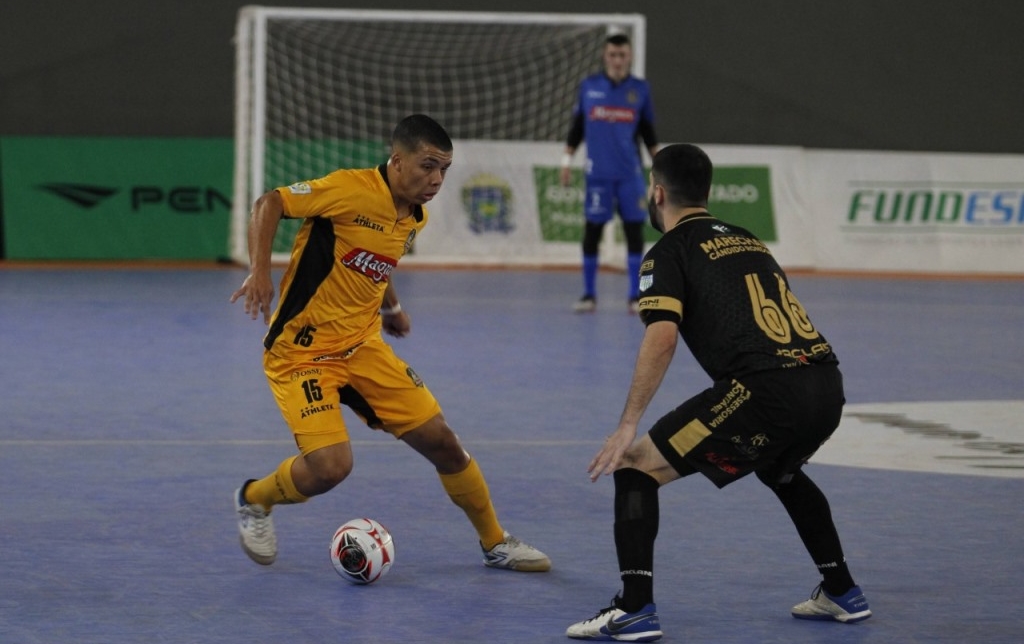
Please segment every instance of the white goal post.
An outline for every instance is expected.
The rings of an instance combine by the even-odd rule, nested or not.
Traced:
[[[578,85],[584,76],[599,71],[601,48],[608,33],[625,32],[633,42],[635,74],[644,75],[646,20],[639,14],[593,14],[329,9],[246,6],[239,11],[236,38],[235,155],[231,242],[231,256],[237,263],[248,264],[246,232],[251,204],[267,189],[321,176],[337,168],[374,166],[387,159],[391,129],[404,115],[427,112],[444,125],[456,144],[456,170],[479,169],[500,158],[511,164],[509,175],[538,177],[536,160],[543,154],[553,169],[558,165]],[[529,193],[541,191],[491,169],[461,177],[462,185],[453,186],[451,173],[440,196],[429,205],[433,221],[492,217],[494,195],[516,201],[518,226],[469,223],[467,237],[450,244],[433,259],[453,263],[473,263],[506,255],[517,262],[542,262],[555,256],[579,262],[579,249],[568,232],[553,242],[539,234],[538,207]],[[274,262],[286,261],[297,222],[284,221],[274,244]],[[430,255],[414,249],[412,259]],[[469,215],[450,211],[477,208]]]

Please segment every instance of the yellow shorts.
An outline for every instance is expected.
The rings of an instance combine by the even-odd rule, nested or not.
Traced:
[[[306,454],[329,445],[350,441],[341,410],[341,404],[348,406],[371,428],[386,431],[397,438],[423,424],[441,411],[438,402],[413,370],[393,352],[392,348],[377,335],[343,354],[324,356],[294,352],[285,357],[265,351],[264,366],[270,388],[301,452]]]

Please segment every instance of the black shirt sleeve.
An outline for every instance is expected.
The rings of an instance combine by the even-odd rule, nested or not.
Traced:
[[[653,125],[650,121],[642,120],[638,124],[638,131],[645,145],[650,148],[658,145],[658,142],[655,130]]]

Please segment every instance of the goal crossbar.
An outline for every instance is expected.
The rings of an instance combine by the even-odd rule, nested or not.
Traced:
[[[231,238],[233,260],[247,263],[246,236],[249,208],[258,196],[273,185],[267,185],[268,117],[266,106],[268,99],[268,75],[269,25],[292,21],[380,23],[410,26],[425,25],[428,32],[431,25],[480,25],[484,27],[519,25],[527,28],[534,25],[603,28],[607,34],[620,31],[629,33],[634,43],[633,71],[639,75],[644,74],[645,17],[638,14],[603,13],[597,14],[447,11],[414,11],[253,6],[240,8],[236,30],[235,145],[234,189]],[[285,260],[288,254],[275,249],[274,261],[279,262]],[[294,180],[313,178],[312,174],[290,177]],[[302,135],[294,134],[291,140],[300,140]],[[563,115],[568,125],[568,112]]]

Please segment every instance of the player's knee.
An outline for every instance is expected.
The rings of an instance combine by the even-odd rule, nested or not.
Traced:
[[[315,481],[316,493],[322,493],[335,487],[347,478],[352,472],[354,464],[349,451],[337,449],[332,449],[328,447],[309,454],[305,458],[305,464],[310,474]]]
[[[620,461],[618,471],[628,469],[643,471],[640,462],[641,460],[634,444],[624,452]]]
[[[760,482],[770,488],[774,488],[776,484],[775,475],[776,472],[774,468],[765,468],[767,469],[762,469],[755,472],[756,476]]]
[[[782,490],[787,486],[791,484],[795,476],[799,474],[800,470],[792,471],[773,466],[756,471],[757,478],[765,485],[772,490],[777,492]]]
[[[617,489],[630,490],[642,487],[659,487],[656,480],[648,473],[634,467],[626,466],[620,466],[613,474],[613,478],[616,484]]]
[[[445,431],[439,433],[436,438],[433,448],[440,457],[449,462],[457,466],[461,466],[468,463],[469,457],[455,433],[445,425]]]
[[[423,425],[403,435],[401,439],[426,458],[442,473],[453,473],[463,470],[469,464],[470,458],[463,447],[457,436],[439,414]]]
[[[330,488],[335,487],[343,481],[351,474],[354,464],[350,461],[346,462],[342,461],[334,461],[321,468],[317,473],[318,478],[322,481],[322,483]]]
[[[335,467],[323,472],[319,478],[324,486],[329,489],[334,488],[347,478],[352,470],[352,466],[346,467]]]

